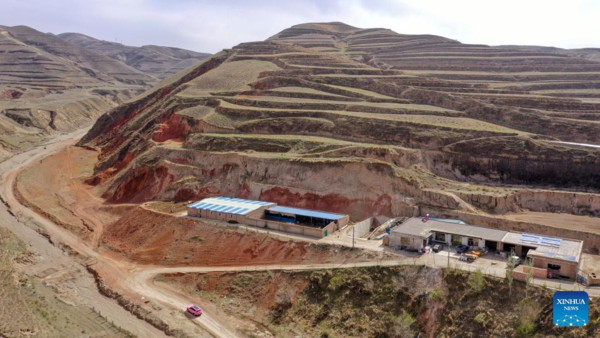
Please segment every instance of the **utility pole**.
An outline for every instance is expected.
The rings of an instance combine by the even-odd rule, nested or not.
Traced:
[[[354,238],[355,233],[354,228],[355,230],[355,226],[353,224],[352,231],[353,229],[352,233],[353,237],[352,235],[352,249],[354,249],[355,236]]]
[[[449,268],[449,262],[450,256],[449,255],[450,251],[450,247],[448,247],[448,251],[447,260],[448,260],[447,264],[447,268]]]

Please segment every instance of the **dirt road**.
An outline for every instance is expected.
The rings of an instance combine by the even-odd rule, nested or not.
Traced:
[[[14,157],[0,164],[0,196],[6,205],[0,205],[0,218],[11,220],[3,225],[37,250],[38,254],[50,265],[65,267],[74,265],[82,266],[77,260],[65,254],[57,247],[52,245],[42,236],[31,228],[25,226],[21,223],[31,220],[43,227],[55,242],[64,243],[81,255],[94,260],[96,268],[101,271],[101,276],[110,278],[119,293],[139,299],[158,303],[172,310],[164,320],[173,328],[178,328],[193,336],[207,336],[207,332],[214,337],[237,337],[236,329],[222,316],[205,312],[201,318],[189,319],[182,313],[189,302],[185,295],[179,294],[160,286],[153,281],[157,275],[168,273],[195,273],[233,271],[298,270],[327,269],[372,266],[386,266],[402,264],[415,264],[415,260],[403,257],[394,260],[357,263],[326,264],[274,265],[212,267],[168,267],[139,265],[120,259],[97,250],[97,243],[101,233],[95,233],[91,244],[85,242],[71,232],[24,206],[15,197],[13,191],[15,180],[21,170],[28,165],[62,150],[73,143],[84,131],[62,136],[54,142]],[[80,285],[77,290],[88,303],[96,307],[112,321],[141,337],[158,337],[165,336],[163,332],[135,317],[112,301],[99,294],[89,275],[84,272],[76,275]],[[333,244],[350,246],[352,239],[342,234],[328,239]],[[375,247],[369,242],[356,241],[356,246],[378,251],[382,250],[380,246]],[[433,262],[420,262],[429,265],[440,265]],[[194,327],[200,328],[204,331],[198,331]]]
[[[72,233],[19,203],[13,192],[13,186],[20,171],[26,166],[62,150],[70,145],[85,132],[81,131],[61,138],[50,144],[29,151],[0,164],[1,180],[0,195],[12,212],[22,218],[30,219],[41,225],[49,234],[53,241],[64,243],[81,255],[94,259],[96,266],[106,273],[122,288],[118,291],[144,299],[152,300],[175,310],[182,311],[188,304],[188,300],[181,296],[170,292],[157,286],[153,282],[155,276],[162,273],[181,272],[237,271],[274,269],[297,270],[366,266],[378,264],[395,265],[398,261],[354,264],[289,265],[285,266],[235,266],[218,268],[194,267],[169,268],[159,267],[139,266],[104,255],[96,251],[97,241],[93,241],[91,246],[86,243]],[[201,318],[191,321],[196,325],[201,327],[215,337],[236,337],[235,329],[230,327],[225,323],[205,312]],[[157,337],[163,334],[139,319],[135,319],[136,325],[141,326],[137,330],[124,327],[143,336]],[[35,236],[36,242],[45,241],[49,245],[45,238],[34,231],[18,234],[28,240]],[[94,238],[98,238],[100,234],[94,234]],[[151,331],[143,331],[144,327]],[[183,314],[177,314],[183,318]]]
[[[53,142],[14,157],[0,164],[1,181],[0,194],[5,205],[9,207],[11,212],[21,218],[30,219],[41,225],[47,232],[54,242],[59,242],[65,244],[81,255],[95,259],[96,265],[101,266],[103,270],[111,271],[111,278],[118,280],[125,280],[131,275],[128,270],[132,268],[128,262],[117,261],[112,258],[101,255],[72,233],[24,206],[15,198],[13,188],[16,178],[21,170],[29,164],[56,153],[71,145],[86,132],[80,131],[75,133],[62,136]],[[122,312],[129,314],[129,320],[135,324],[130,328],[126,325],[121,326],[143,337],[160,337],[165,336],[163,332],[156,329],[147,323],[136,318],[114,303],[115,307],[121,311],[115,311],[115,323],[118,316],[123,316]],[[212,319],[208,313],[194,323],[217,337],[236,337],[225,325],[217,324],[216,320]],[[185,300],[162,297],[156,300],[176,310],[182,311],[187,304]],[[33,230],[28,233],[17,233],[25,242],[29,242],[32,237],[41,238],[49,245],[48,241],[39,234]],[[134,287],[124,291],[129,294],[138,294]],[[10,213],[6,210],[7,217],[12,217]],[[107,299],[98,293],[98,298]],[[112,309],[105,312],[108,313],[116,309]],[[124,286],[129,285],[124,282]]]
[[[12,185],[18,171],[25,166],[62,149],[66,146],[72,144],[73,140],[78,138],[86,131],[81,131],[72,134],[60,136],[49,144],[40,147],[13,157],[0,164],[0,193],[3,203],[0,203],[0,226],[9,230],[24,242],[28,247],[38,258],[35,263],[25,266],[25,272],[31,275],[39,275],[51,269],[59,270],[54,274],[46,276],[41,280],[48,281],[60,275],[68,275],[65,288],[70,290],[77,302],[97,310],[108,320],[140,337],[167,337],[164,333],[145,322],[140,320],[120,306],[114,301],[100,294],[93,278],[77,258],[65,254],[59,247],[52,244],[43,236],[35,230],[38,217],[29,217],[30,213],[23,213],[28,210],[15,203],[12,191]],[[52,238],[56,242],[60,241],[60,235],[58,234]],[[41,226],[46,226],[45,222]]]

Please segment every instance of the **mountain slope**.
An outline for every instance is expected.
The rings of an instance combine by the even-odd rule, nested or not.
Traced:
[[[297,25],[263,42],[244,43],[215,55],[197,66],[168,79],[136,101],[122,105],[101,117],[80,144],[100,149],[100,160],[90,183],[100,184],[106,198],[116,202],[153,200],[188,200],[221,194],[273,201],[281,204],[349,213],[355,220],[370,216],[409,216],[420,210],[442,215],[477,217],[523,210],[600,215],[600,195],[582,193],[581,203],[573,204],[573,194],[560,189],[600,189],[598,168],[600,149],[558,143],[562,141],[600,143],[599,104],[577,98],[562,98],[535,92],[536,86],[557,85],[561,91],[569,80],[577,86],[595,86],[596,64],[568,57],[518,51],[509,51],[485,46],[465,45],[451,39],[427,35],[404,35],[381,29],[361,29],[338,23]],[[558,80],[546,83],[539,77],[551,76]],[[516,71],[525,64],[531,73]],[[542,186],[551,190],[527,190]],[[513,57],[525,59],[512,63]],[[552,204],[546,202],[552,193]]]
[[[45,34],[25,26],[9,27],[0,26],[0,160],[14,153],[31,146],[53,133],[72,131],[93,123],[98,116],[122,102],[144,91],[150,84],[155,83],[156,79],[109,57],[95,53],[61,39],[51,34]]]
[[[112,42],[97,39],[78,33],[62,33],[57,36],[65,40],[97,53],[105,55],[118,60],[136,69],[159,79],[163,79],[172,75],[210,56],[210,54],[197,52],[176,48],[150,45],[139,47],[134,47]]]
[[[11,45],[11,49],[3,53],[2,59],[4,65],[10,65],[12,61],[18,60],[18,66],[46,66],[43,70],[45,75],[59,76],[65,71],[62,67],[88,77],[90,82],[120,82],[126,84],[132,84],[145,85],[156,81],[155,79],[111,58],[95,53],[59,38],[51,34],[45,34],[25,26],[2,27],[3,47],[7,43]],[[9,71],[5,68],[1,74],[6,76]],[[47,65],[51,61],[52,65]],[[32,72],[37,71],[32,68]],[[57,66],[62,68],[53,68]]]

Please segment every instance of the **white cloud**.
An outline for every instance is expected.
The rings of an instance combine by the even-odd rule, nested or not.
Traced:
[[[216,52],[242,42],[263,40],[292,25],[307,22],[340,21],[363,28],[379,27],[388,28],[400,33],[411,34],[426,33],[440,35],[467,43],[497,44],[525,44],[548,45],[566,48],[600,47],[599,23],[600,3],[582,0],[569,1],[509,0],[498,2],[469,0],[371,1],[366,0],[298,1],[247,1],[139,0],[90,0],[86,1],[68,0],[0,0],[3,4],[0,14],[0,25],[24,24],[42,31],[57,33],[68,31],[79,32],[110,41],[117,39],[132,45],[154,44],[181,47],[199,51]]]

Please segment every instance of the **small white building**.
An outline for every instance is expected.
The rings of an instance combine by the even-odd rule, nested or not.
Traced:
[[[514,251],[515,255],[533,260],[534,277],[545,277],[550,274],[575,280],[577,274],[583,246],[583,241],[526,233],[507,231],[470,225],[460,220],[432,218],[427,219],[421,218],[411,218],[390,232],[390,246],[403,246],[408,249],[414,249],[419,250],[425,246],[436,243],[444,243],[448,245],[464,245],[480,247],[487,247],[491,252],[498,251],[510,252]],[[524,272],[516,270],[515,278],[526,275]]]
[[[467,245],[472,246],[487,247],[492,250],[497,250],[507,231],[475,226],[470,225],[460,220],[430,218],[426,222],[421,218],[411,218],[390,232],[390,246],[404,246],[409,249],[419,249],[434,242],[444,243],[448,245]]]

